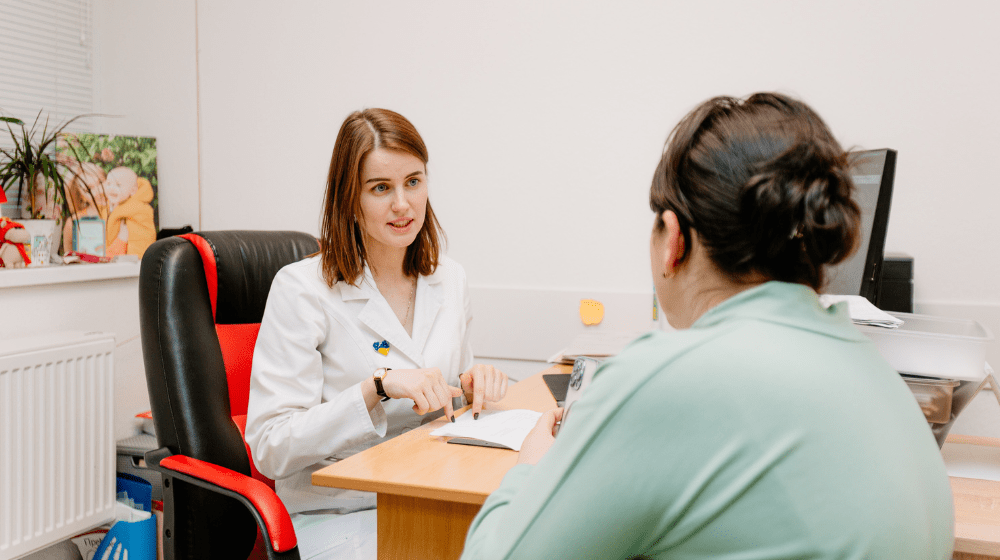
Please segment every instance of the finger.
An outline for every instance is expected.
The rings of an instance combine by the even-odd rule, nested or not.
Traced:
[[[460,385],[463,392],[471,392],[472,388],[472,382],[471,367],[470,370],[459,375],[460,381]]]
[[[539,424],[540,426],[544,425],[544,427],[551,428],[561,417],[561,412],[556,412],[562,410],[557,408],[558,409],[551,409],[545,412],[539,420]]]
[[[485,393],[485,382],[483,368],[479,367],[475,367],[472,371],[473,381],[473,397],[472,410],[474,419],[477,419],[482,409]]]
[[[556,413],[562,409],[552,409],[543,413],[539,418],[536,424],[536,429],[546,433],[550,433],[555,425],[561,417],[561,412]]]
[[[427,400],[423,394],[418,392],[413,395],[414,405],[413,409],[417,414],[422,415],[429,410],[429,404]]]
[[[446,418],[453,422],[455,421],[452,404],[451,393],[447,384],[441,379],[438,384],[435,385],[434,389],[436,397],[441,404]]]
[[[443,408],[444,404],[441,400],[436,384],[424,388],[424,396],[428,404],[428,412],[435,411]]]
[[[504,396],[502,391],[504,374],[498,370],[494,368],[493,371],[493,400],[498,401]]]
[[[508,376],[501,372],[502,380],[502,384],[500,394],[501,399],[505,397],[508,387]]]
[[[488,402],[495,401],[495,371],[492,366],[485,365],[481,366],[484,402]]]

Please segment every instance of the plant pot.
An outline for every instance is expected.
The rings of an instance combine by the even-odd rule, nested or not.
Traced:
[[[52,254],[52,250],[59,246],[53,244],[53,238],[56,228],[56,220],[48,219],[26,219],[19,221],[31,235],[30,247],[27,247],[31,260],[29,267],[36,267],[48,265]]]

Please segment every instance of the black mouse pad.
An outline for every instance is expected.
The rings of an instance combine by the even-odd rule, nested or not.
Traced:
[[[544,374],[543,378],[554,399],[559,403],[561,403],[565,400],[568,389],[569,381],[571,374],[569,373],[561,373],[559,374]]]

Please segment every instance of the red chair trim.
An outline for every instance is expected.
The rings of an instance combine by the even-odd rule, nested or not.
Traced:
[[[216,258],[214,250],[206,239],[196,234],[191,233],[178,236],[191,242],[197,249],[202,259],[211,305],[213,321],[215,322],[217,302],[217,290],[218,280]]]
[[[229,391],[229,397],[232,416],[244,415],[247,413],[249,394],[249,382],[251,374],[253,355],[261,323],[248,323],[246,324],[216,324],[216,330],[225,367]]]
[[[296,535],[289,514],[277,495],[263,482],[217,465],[182,455],[173,455],[160,460],[159,466],[206,481],[220,487],[242,495],[249,500],[261,515],[274,550],[278,552],[286,552],[297,546]]]

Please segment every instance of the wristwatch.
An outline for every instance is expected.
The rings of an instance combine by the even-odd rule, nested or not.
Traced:
[[[382,381],[390,370],[392,368],[380,368],[374,371],[373,377],[377,395],[381,397],[383,402],[389,400],[390,398],[385,392]]]

